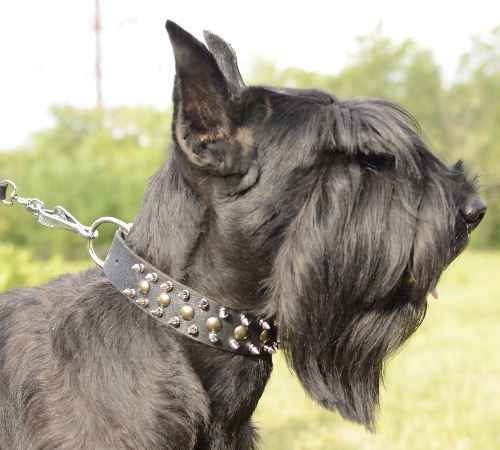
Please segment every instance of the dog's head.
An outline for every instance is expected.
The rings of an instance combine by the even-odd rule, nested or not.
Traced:
[[[449,168],[431,153],[410,116],[402,109],[386,101],[374,99],[337,100],[329,94],[314,90],[298,90],[244,86],[231,47],[212,33],[205,34],[210,50],[174,23],[166,23],[174,51],[177,72],[174,91],[173,156],[177,170],[197,201],[193,221],[199,224],[198,250],[192,252],[189,272],[192,282],[214,294],[219,290],[236,308],[276,319],[286,357],[308,394],[322,405],[373,430],[384,360],[406,341],[424,319],[429,291],[433,293],[442,271],[467,245],[470,233],[481,220],[486,208],[460,162]],[[215,270],[210,275],[201,275],[196,267],[209,259]]]

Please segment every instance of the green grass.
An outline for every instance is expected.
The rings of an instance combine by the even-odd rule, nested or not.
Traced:
[[[260,448],[268,450],[352,449],[381,450],[494,450],[500,449],[500,252],[483,253],[467,250],[444,274],[438,288],[439,300],[429,299],[430,304],[426,319],[404,350],[393,358],[387,366],[385,388],[382,393],[380,428],[376,435],[369,434],[361,427],[344,421],[339,415],[326,411],[307,398],[279,355],[275,356],[275,369],[270,382],[254,416],[254,421],[260,426],[263,443]]]

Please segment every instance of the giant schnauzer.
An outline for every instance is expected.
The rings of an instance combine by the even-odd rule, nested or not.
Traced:
[[[400,107],[381,99],[339,100],[324,91],[245,86],[238,69],[234,52],[227,42],[207,31],[208,48],[176,24],[166,22],[176,64],[171,154],[151,179],[131,230],[117,232],[104,266],[61,277],[43,286],[9,291],[0,296],[0,359],[1,373],[0,446],[1,450],[52,449],[255,449],[258,436],[250,420],[271,373],[273,352],[280,347],[308,395],[321,405],[373,430],[376,422],[384,360],[395,352],[416,330],[425,316],[428,293],[434,293],[441,273],[467,245],[470,233],[483,218],[486,208],[460,162],[447,168],[428,148],[411,116]]]

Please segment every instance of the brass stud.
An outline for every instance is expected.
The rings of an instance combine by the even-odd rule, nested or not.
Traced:
[[[261,327],[262,328],[266,330],[270,330],[271,328],[271,327],[268,322],[265,321],[261,319],[260,321],[259,319],[259,324]]]
[[[230,342],[230,346],[235,350],[239,349],[240,345],[238,341],[235,339],[231,339]]]
[[[173,288],[173,286],[172,282],[168,281],[166,282],[161,284],[160,287],[162,290],[171,292]]]
[[[151,312],[152,314],[153,315],[157,317],[162,317],[163,315],[163,308],[159,307],[158,307]]]
[[[156,273],[152,272],[153,273],[148,273],[145,277],[146,280],[150,282],[156,282],[158,279],[158,275]]]
[[[220,319],[217,317],[209,317],[206,321],[206,326],[208,330],[212,332],[216,332],[220,331],[222,327],[222,323]]]
[[[252,344],[251,343],[248,347],[248,350],[254,355],[259,355],[260,353],[260,349],[254,345]]]
[[[187,330],[188,334],[193,335],[194,335],[198,334],[198,330],[197,326],[193,325],[190,325]]]
[[[140,298],[136,300],[136,304],[138,304],[140,306],[147,307],[149,304],[149,302],[147,298]]]
[[[146,295],[149,292],[150,286],[149,282],[146,280],[142,280],[139,284],[138,290],[142,295]]]
[[[180,314],[183,319],[188,321],[192,319],[194,316],[195,312],[193,307],[189,305],[184,305],[180,310]]]
[[[240,316],[240,320],[241,324],[247,327],[250,325],[250,321],[248,317],[246,315],[242,314]]]
[[[219,318],[224,319],[226,319],[229,315],[229,313],[227,309],[228,308],[222,307],[219,310]]]
[[[202,298],[199,303],[198,305],[200,309],[204,310],[208,308],[209,306],[209,302],[204,298]]]
[[[165,292],[162,292],[158,297],[157,301],[158,301],[159,306],[164,308],[169,306],[171,299],[170,300],[170,295]]]
[[[144,264],[140,263],[136,264],[134,264],[131,269],[139,273],[142,273],[144,270],[145,269]]]
[[[131,298],[135,297],[136,294],[134,289],[126,289],[122,291],[122,294],[126,296]]]
[[[182,290],[178,295],[179,298],[183,300],[185,300],[189,299],[190,294],[188,290]]]
[[[218,341],[219,339],[217,334],[213,332],[209,334],[209,340],[213,343],[219,342]]]
[[[246,326],[242,325],[241,325],[237,327],[236,327],[233,334],[235,339],[239,340],[243,340],[247,339],[249,334],[249,330]]]
[[[180,319],[177,317],[173,317],[169,319],[169,324],[174,327],[176,327],[180,325]]]
[[[263,344],[264,343],[268,342],[271,337],[271,333],[269,329],[268,331],[267,329],[263,331],[260,336],[260,340]]]

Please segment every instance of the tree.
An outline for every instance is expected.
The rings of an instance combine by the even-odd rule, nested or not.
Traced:
[[[147,179],[160,165],[169,141],[167,132],[170,121],[169,114],[144,107],[131,109],[125,108],[79,110],[69,106],[56,106],[51,109],[56,122],[54,127],[35,134],[29,146],[10,153],[0,153],[0,165],[3,177],[11,179],[17,184],[20,196],[44,200],[46,209],[52,209],[57,205],[63,206],[85,225],[90,225],[96,219],[103,216],[113,216],[132,223],[139,205]],[[40,256],[60,252],[68,256],[81,256],[85,255],[84,242],[79,236],[45,228],[36,224],[36,219],[28,214],[21,205],[16,204],[10,210],[3,208],[0,217],[0,230],[4,241],[10,241],[30,248]],[[108,245],[114,231],[111,226],[98,229],[102,238],[97,240],[96,244]]]

